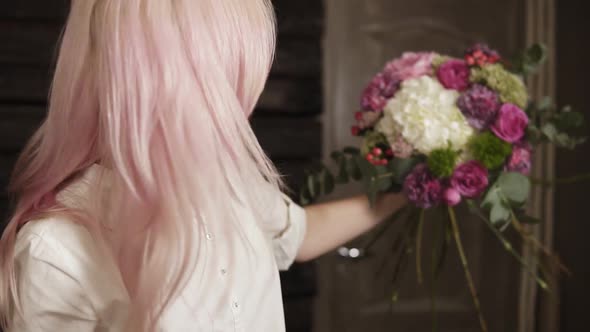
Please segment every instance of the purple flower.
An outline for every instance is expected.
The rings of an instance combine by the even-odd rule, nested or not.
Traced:
[[[495,119],[500,105],[499,99],[497,93],[483,85],[475,84],[472,87],[459,97],[457,104],[460,109],[467,119],[470,125],[477,129],[482,130],[488,128]]]
[[[498,113],[496,120],[492,126],[491,129],[496,136],[509,143],[514,143],[520,140],[524,136],[528,123],[528,117],[524,111],[514,104],[507,103],[502,105]]]
[[[440,203],[442,198],[442,185],[439,179],[435,178],[430,172],[425,164],[418,164],[406,178],[404,182],[404,190],[410,202],[414,203],[417,207],[424,208],[430,208]]]
[[[532,151],[532,147],[527,142],[521,142],[514,145],[511,156],[509,157],[506,165],[505,170],[511,172],[517,172],[527,176],[530,174],[532,163],[531,164]]]
[[[468,88],[470,81],[469,82],[470,75],[470,71],[469,67],[465,61],[456,59],[452,59],[447,61],[440,66],[437,72],[437,76],[439,80],[444,87],[448,89],[452,89],[462,91]]]
[[[480,195],[487,187],[489,183],[488,180],[488,171],[482,164],[477,161],[469,161],[458,166],[455,170],[450,180],[451,187],[458,191],[463,196],[469,198],[474,198]]]
[[[434,59],[435,53],[429,52],[420,52],[416,53],[410,52],[402,53],[402,56],[388,63],[385,67],[385,71],[403,81],[409,79],[432,74],[432,60]]]
[[[361,106],[363,110],[381,112],[390,98],[392,98],[399,88],[401,80],[397,78],[389,73],[378,73],[371,81],[365,89],[362,94]]]
[[[461,202],[461,194],[454,188],[450,187],[446,189],[445,190],[443,194],[443,201],[449,206],[455,206]]]

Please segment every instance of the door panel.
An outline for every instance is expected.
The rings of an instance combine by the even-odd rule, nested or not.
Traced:
[[[326,152],[348,145],[358,144],[357,140],[348,134],[353,121],[353,112],[358,108],[360,92],[373,75],[380,70],[386,61],[406,51],[432,50],[457,56],[468,46],[477,41],[485,41],[505,54],[512,54],[522,47],[524,32],[522,1],[504,0],[495,1],[453,0],[326,0],[327,32],[325,48],[326,105],[327,109],[324,119]],[[351,260],[331,254],[321,259],[319,266],[319,297],[317,302],[316,331],[322,332],[337,331],[406,331],[432,331],[431,298],[428,281],[424,286],[417,285],[415,257],[411,255],[406,273],[402,280],[398,300],[392,307],[391,276],[395,259],[391,254],[391,244],[401,225],[394,225],[374,248],[375,255],[363,259]],[[478,289],[490,331],[515,331],[518,282],[518,267],[478,220],[466,217],[467,213],[460,213],[460,227],[472,274]],[[439,321],[439,331],[478,331],[479,326],[455,246],[449,248],[447,263],[437,284]],[[441,220],[433,218],[427,220],[424,228],[423,267],[427,280],[429,275],[432,229]],[[362,246],[373,234],[369,234],[354,242],[349,246]],[[384,260],[388,262],[382,272],[378,274]]]

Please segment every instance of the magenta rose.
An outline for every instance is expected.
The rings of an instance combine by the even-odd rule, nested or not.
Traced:
[[[399,88],[401,80],[388,73],[378,73],[371,81],[362,93],[361,106],[363,110],[381,112],[385,106],[388,100],[393,97]]]
[[[450,187],[445,190],[443,194],[443,201],[449,206],[455,206],[461,202],[461,194],[454,188]]]
[[[514,146],[511,155],[508,159],[505,169],[511,172],[517,172],[528,176],[530,173],[532,165],[531,159],[532,155],[532,147],[527,143],[519,143]]]
[[[489,183],[488,180],[488,171],[479,161],[468,161],[458,166],[454,171],[450,181],[451,187],[453,188],[463,196],[469,198],[475,198],[485,191]]]
[[[442,185],[439,179],[435,178],[430,172],[425,164],[418,164],[406,178],[404,182],[404,190],[410,202],[414,203],[417,207],[424,208],[429,208],[439,204],[442,198]]]
[[[402,53],[402,56],[388,63],[385,67],[385,72],[387,72],[403,81],[409,79],[432,74],[432,62],[436,53],[426,52],[420,52],[416,53],[410,52]]]
[[[509,143],[514,143],[520,140],[525,134],[529,119],[525,112],[515,105],[510,103],[506,103],[501,106],[498,112],[497,117],[491,128],[494,134],[503,140]]]
[[[452,89],[461,91],[465,90],[469,87],[470,81],[470,69],[465,61],[456,59],[452,59],[447,61],[441,65],[438,69],[437,74],[438,79],[444,87],[448,89]]]

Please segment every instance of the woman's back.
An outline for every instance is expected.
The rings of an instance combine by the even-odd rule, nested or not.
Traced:
[[[269,216],[275,216],[276,226],[262,227],[245,210],[240,223],[245,231],[241,233],[232,229],[233,225],[211,222],[197,238],[204,242],[197,256],[197,264],[187,283],[163,314],[157,331],[283,331],[284,325],[278,268],[286,268],[293,260],[305,233],[305,215],[302,209],[286,200],[290,207],[283,209],[280,205],[269,209]],[[28,222],[19,232],[15,248],[15,259],[19,292],[24,312],[23,317],[15,316],[11,331],[62,331],[67,332],[106,331],[111,332],[124,331],[128,310],[129,296],[112,254],[82,226],[62,217],[49,217]],[[65,204],[74,204],[75,200],[68,196],[74,186],[78,194],[101,187],[93,181],[99,165],[94,165],[77,180],[62,191],[57,197]]]

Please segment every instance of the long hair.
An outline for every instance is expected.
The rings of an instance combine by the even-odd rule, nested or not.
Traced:
[[[152,330],[165,309],[179,293],[199,258],[200,240],[196,231],[207,222],[225,222],[239,224],[239,213],[245,209],[257,218],[263,217],[266,199],[280,187],[280,178],[261,148],[249,124],[249,117],[262,91],[271,66],[275,45],[275,26],[274,13],[269,0],[73,0],[62,38],[45,121],[31,139],[17,162],[9,190],[16,199],[15,210],[0,241],[0,319],[6,327],[12,311],[20,312],[14,261],[14,247],[18,229],[29,220],[52,214],[62,214],[85,226],[95,238],[103,240],[117,262],[131,301],[128,330],[141,331]],[[99,198],[100,191],[90,191],[88,201],[104,201],[102,208],[74,211],[63,206],[54,199],[56,192],[85,169],[97,162],[108,166],[110,184],[114,194]],[[105,220],[115,225],[118,240],[108,240]]]

